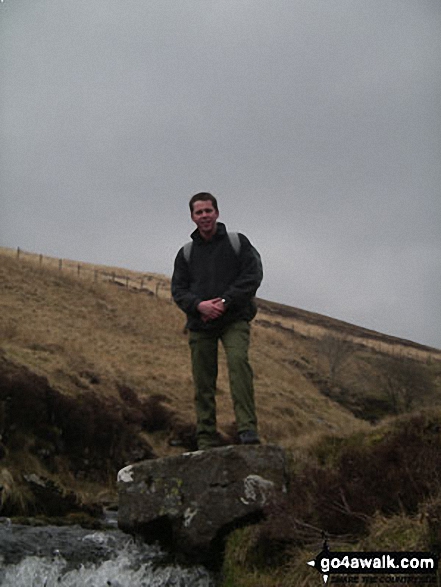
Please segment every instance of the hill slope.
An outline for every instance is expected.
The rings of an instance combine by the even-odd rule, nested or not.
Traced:
[[[39,470],[45,474],[65,475],[63,482],[73,482],[72,476],[102,482],[113,477],[117,469],[128,462],[153,455],[164,456],[192,448],[194,441],[193,388],[183,314],[170,302],[166,277],[128,272],[131,280],[149,280],[149,289],[132,287],[115,277],[108,282],[84,277],[85,270],[75,272],[36,262],[38,256],[18,259],[8,250],[2,250],[0,256],[0,452],[4,465],[11,468],[27,462],[28,471]],[[369,331],[325,317],[259,299],[259,312],[254,324],[250,354],[255,374],[256,401],[261,435],[264,441],[292,448],[308,444],[321,433],[341,434],[369,429],[365,414],[374,414],[370,419],[389,413],[390,401],[378,391],[379,373],[377,363],[391,353],[412,353],[422,366],[429,360],[434,383],[433,394],[439,395],[439,351]],[[218,422],[226,441],[234,441],[233,414],[224,359],[222,354],[218,390]],[[338,347],[338,339],[344,343],[344,357],[336,360],[322,343],[329,336],[332,348]],[[169,446],[170,439],[179,440],[182,446]],[[83,265],[91,271],[106,269]]]

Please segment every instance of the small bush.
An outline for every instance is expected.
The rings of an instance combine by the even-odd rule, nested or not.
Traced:
[[[323,439],[308,462],[291,477],[289,491],[285,498],[268,509],[266,521],[260,526],[260,540],[271,560],[271,550],[277,543],[282,549],[288,545],[300,547],[317,540],[323,531],[328,535],[352,540],[368,534],[373,517],[378,514],[385,516],[416,515],[423,502],[438,494],[441,477],[439,466],[441,455],[440,414],[421,413],[398,420],[380,432],[365,436],[359,435],[344,439]]]
[[[170,426],[173,415],[173,411],[162,403],[166,398],[161,395],[153,395],[142,402],[142,410],[144,418],[143,428],[148,432],[154,432],[167,430]]]

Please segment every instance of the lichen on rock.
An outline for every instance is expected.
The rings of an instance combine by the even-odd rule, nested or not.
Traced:
[[[219,560],[223,539],[230,530],[260,519],[263,515],[263,508],[279,495],[286,491],[285,455],[283,449],[274,445],[261,446],[229,446],[171,457],[140,462],[122,470],[118,476],[119,498],[119,527],[132,534],[138,534],[150,541],[159,541],[164,546],[192,561],[208,563]]]

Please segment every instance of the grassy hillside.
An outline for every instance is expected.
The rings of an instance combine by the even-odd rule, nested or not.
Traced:
[[[127,463],[154,456],[166,456],[194,448],[194,425],[193,390],[184,315],[171,303],[167,277],[163,276],[45,258],[0,249],[0,455],[1,515],[40,512],[35,495],[23,480],[33,474],[57,484],[61,492],[73,491],[82,502],[111,501],[114,497],[116,471]],[[389,422],[402,422],[427,404],[436,415],[441,395],[441,351],[294,308],[259,299],[259,311],[252,330],[251,358],[255,374],[256,403],[262,440],[284,446],[292,456],[295,469],[313,457],[318,467],[330,468],[320,455],[354,442],[372,444],[369,438],[383,438]],[[218,390],[218,420],[225,442],[236,442],[225,362],[222,353]],[[305,502],[315,503],[314,488],[319,487],[317,470],[303,473],[311,476],[311,492]],[[307,524],[322,523],[305,505],[303,513],[309,511]],[[347,483],[336,476],[329,480],[335,485]],[[291,535],[286,541],[300,547]],[[364,516],[375,515],[370,509]]]
[[[168,407],[185,423],[194,423],[193,392],[184,315],[170,301],[117,285],[79,278],[74,274],[1,255],[1,277],[2,287],[0,321],[2,348],[6,358],[38,375],[46,377],[50,386],[66,395],[81,396],[89,392],[121,402],[120,388],[130,388],[141,400],[160,396]],[[303,366],[314,362],[314,350],[300,334],[263,323],[257,319],[253,332],[251,356],[255,372],[256,397],[262,435],[266,441],[291,446],[301,438],[322,431],[341,431],[359,427],[360,423],[350,412],[324,396],[304,371]],[[222,359],[219,380],[219,422],[221,429],[229,429],[233,420],[225,363]],[[171,450],[164,435],[148,437],[158,455],[168,454]]]
[[[12,251],[3,249],[0,256],[2,284],[0,322],[2,348],[8,358],[47,378],[49,383],[64,393],[74,395],[90,389],[103,396],[119,397],[120,386],[129,386],[142,398],[161,394],[184,421],[193,421],[193,392],[183,314],[171,303],[165,276],[143,274],[149,280],[149,290],[121,287],[122,281],[104,283],[90,278],[95,267],[84,263],[79,277],[75,271],[68,271],[66,260],[62,272],[46,259],[41,266],[36,255],[17,260]],[[324,395],[335,395],[346,386],[349,394],[356,395],[357,387],[372,394],[378,387],[378,365],[387,358],[404,359],[411,357],[424,364],[439,364],[441,351],[370,331],[326,317],[259,299],[259,312],[254,324],[251,354],[255,372],[256,395],[262,432],[265,440],[289,446],[315,431],[341,431],[361,424],[345,409],[341,409],[342,402],[329,401]],[[225,365],[222,360],[219,382],[219,419],[221,427],[230,425],[232,419]],[[98,267],[101,273],[127,275],[134,281],[136,273],[119,269]],[[344,348],[334,357],[332,350],[338,340]],[[170,449],[159,444],[156,449],[162,454]],[[149,295],[159,287],[160,297]]]

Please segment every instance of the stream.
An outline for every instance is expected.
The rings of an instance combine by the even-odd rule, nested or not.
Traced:
[[[97,531],[84,529],[78,526],[44,526],[36,527],[14,524],[8,519],[1,519],[0,524],[0,587],[186,587],[214,587],[215,583],[214,578],[205,567],[184,567],[170,563],[166,554],[157,546],[148,545],[135,539],[115,528]]]

